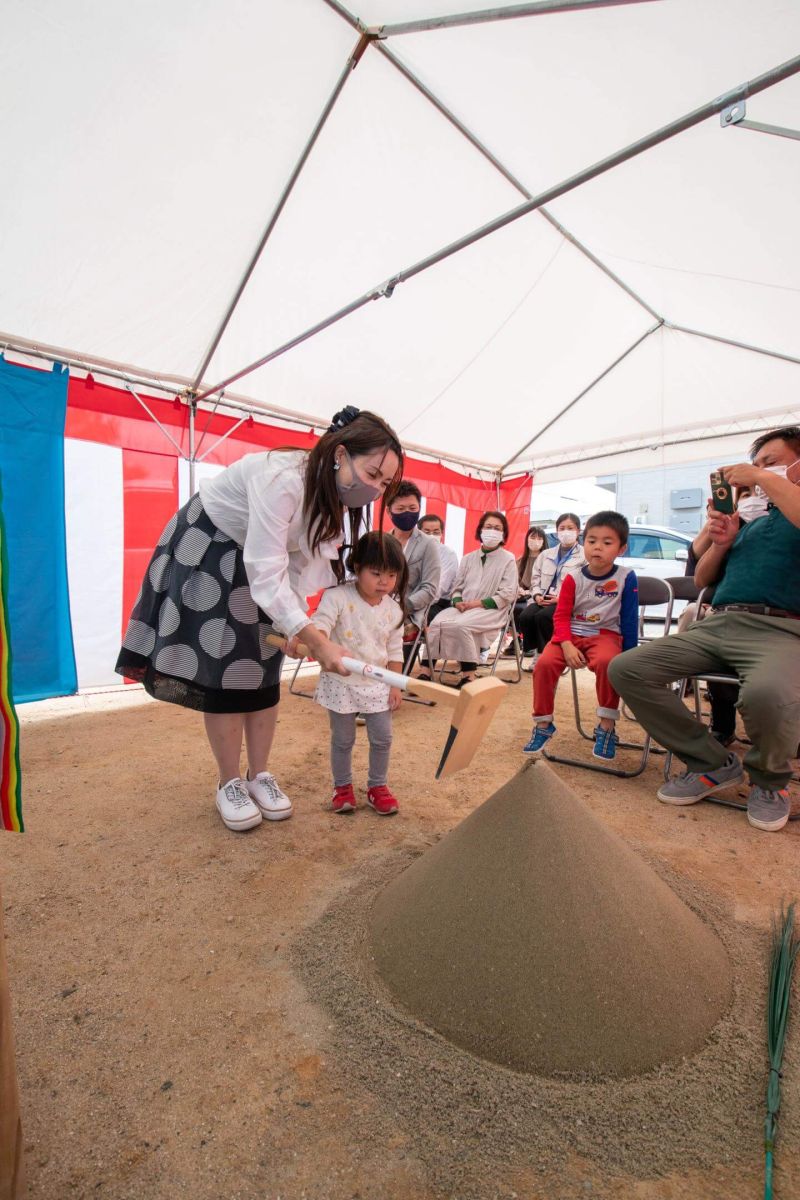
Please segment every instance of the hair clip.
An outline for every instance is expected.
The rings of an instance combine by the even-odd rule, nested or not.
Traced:
[[[358,417],[360,410],[352,405],[349,405],[344,408],[335,414],[331,423],[328,428],[327,432],[334,432],[347,426]]]

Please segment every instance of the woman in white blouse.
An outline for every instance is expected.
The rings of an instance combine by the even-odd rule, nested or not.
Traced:
[[[349,509],[352,540],[357,541],[367,505],[380,497],[390,498],[402,475],[403,455],[397,435],[380,417],[347,406],[310,451],[287,449],[248,454],[211,480],[202,481],[198,493],[170,520],[156,547],[132,613],[116,668],[121,675],[141,681],[153,697],[204,712],[206,733],[219,770],[216,804],[224,823],[233,830],[249,829],[265,819],[278,820],[291,816],[291,803],[267,767],[276,724],[282,654],[265,641],[277,629],[289,639],[288,652],[295,655],[300,639],[326,671],[347,674],[341,662],[344,651],[309,621],[306,598],[344,578],[343,551],[345,516]],[[239,774],[243,740],[247,747],[248,769],[244,778]]]
[[[460,687],[475,677],[481,644],[489,645],[490,638],[502,628],[509,608],[517,597],[518,581],[516,561],[513,554],[503,548],[510,532],[505,514],[497,511],[483,513],[476,530],[476,540],[480,541],[481,547],[463,557],[453,585],[452,606],[438,613],[426,630],[426,641],[434,669],[438,658],[459,661],[462,673]],[[419,677],[431,678],[427,671]]]

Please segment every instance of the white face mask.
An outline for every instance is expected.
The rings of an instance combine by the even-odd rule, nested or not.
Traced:
[[[529,550],[533,553],[538,554],[542,548],[542,543],[541,539],[528,539],[528,546]]]
[[[498,546],[503,541],[503,532],[495,529],[487,528],[481,531],[481,540],[484,545],[490,548]]]
[[[786,478],[789,467],[785,465],[775,465],[764,468],[768,472],[773,473],[782,478]],[[766,497],[766,494],[762,488],[757,484],[753,491],[757,497]]]
[[[768,502],[765,496],[759,495],[751,495],[741,499],[737,506],[737,511],[742,520],[749,522],[767,514],[768,508]]]
[[[557,538],[562,547],[570,547],[575,545],[577,541],[578,535],[576,531],[571,529],[565,529],[557,532]]]

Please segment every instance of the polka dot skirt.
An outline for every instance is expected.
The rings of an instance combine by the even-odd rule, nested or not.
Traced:
[[[270,618],[256,605],[250,593],[241,548],[213,525],[197,494],[168,523],[150,560],[123,642],[115,671],[143,683],[147,691],[156,698],[206,712],[252,712],[274,706],[278,701],[282,653],[264,640],[273,631]]]

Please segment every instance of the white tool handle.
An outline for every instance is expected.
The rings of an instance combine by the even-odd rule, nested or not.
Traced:
[[[341,661],[345,668],[352,673],[359,675],[369,680],[375,680],[403,690],[407,689],[408,684],[413,681],[407,676],[396,672],[344,656]]]

